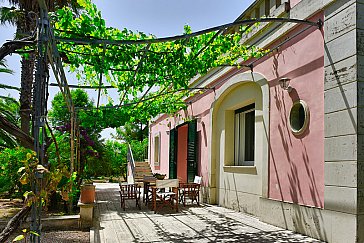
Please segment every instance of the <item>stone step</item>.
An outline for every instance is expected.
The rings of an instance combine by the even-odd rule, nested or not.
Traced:
[[[150,169],[150,166],[148,165],[144,165],[146,166],[135,166],[135,168],[146,168]]]
[[[151,172],[135,172],[134,175],[137,176],[150,175],[153,173]]]
[[[150,168],[148,169],[135,170],[135,174],[137,172],[143,173],[147,172],[151,172],[151,169]]]
[[[135,168],[134,172],[135,171],[144,171],[142,172],[147,171],[152,171],[151,168]]]
[[[151,174],[149,175],[138,175],[133,177],[136,178],[144,178],[144,176],[149,176],[149,177],[154,175]]]
[[[135,162],[135,166],[137,167],[144,166],[150,166],[149,163],[150,162]]]
[[[136,178],[144,178],[146,175],[148,177],[149,175],[149,177],[154,175],[150,174],[144,174],[142,175],[137,175],[133,177]]]
[[[152,174],[152,171],[150,170],[148,171],[136,171],[135,170],[134,175],[141,175]]]
[[[153,174],[151,173],[149,174],[137,174],[133,177],[136,178],[143,178],[145,176],[153,176]]]
[[[145,176],[151,176],[153,175],[152,170],[148,161],[137,161],[135,162],[134,177],[134,181],[137,182],[143,182],[144,175]]]
[[[149,163],[148,165],[136,166],[134,167],[137,168],[150,168],[150,167]]]
[[[149,167],[137,167],[136,166],[135,171],[151,171],[151,168]]]

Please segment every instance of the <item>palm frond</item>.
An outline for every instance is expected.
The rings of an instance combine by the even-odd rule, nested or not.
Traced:
[[[19,122],[19,102],[15,99],[11,97],[1,96],[0,103],[0,116],[1,116],[9,122],[17,126]],[[18,144],[14,136],[11,135],[0,127],[0,150],[3,148],[12,148],[17,146]]]
[[[0,151],[2,147],[3,148],[13,148],[19,145],[15,138],[6,132],[4,130],[0,129]]]
[[[12,70],[5,68],[0,68],[0,72],[3,73],[13,74],[14,72]]]
[[[20,88],[18,87],[8,85],[2,84],[0,82],[0,89],[10,89],[20,91]]]
[[[11,74],[15,73],[12,71],[14,70],[8,69],[6,62],[4,61],[6,60],[0,60],[0,72]]]
[[[23,11],[21,11],[17,9],[14,7],[1,7],[0,10],[0,24],[7,24],[16,25],[19,18],[23,15]]]
[[[19,113],[19,102],[15,99],[10,97],[6,97],[6,99],[0,99],[0,115],[4,116],[8,121],[14,124],[16,124],[18,123]]]
[[[14,103],[17,103],[17,100],[15,98],[8,96],[4,96],[0,95],[0,99],[6,100]]]

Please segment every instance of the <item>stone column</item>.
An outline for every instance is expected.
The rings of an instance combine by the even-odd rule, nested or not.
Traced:
[[[357,24],[359,12],[357,8],[360,4],[353,0],[338,0],[329,5],[325,11],[325,80],[325,183],[324,206],[331,223],[331,233],[328,237],[329,242],[356,242],[358,238],[357,217],[360,212],[360,202],[364,197],[359,197],[360,193],[359,178],[360,161],[364,160],[359,158],[360,152],[362,138],[359,131],[360,117],[358,102],[360,98],[360,83],[358,79],[358,59],[357,38],[358,28]],[[324,228],[330,228],[328,224]]]

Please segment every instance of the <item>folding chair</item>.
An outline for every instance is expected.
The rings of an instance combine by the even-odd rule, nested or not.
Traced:
[[[152,186],[152,192],[153,208],[155,214],[159,208],[166,206],[170,207],[178,212],[178,192],[179,180],[177,179],[167,179],[163,180],[156,180],[156,182],[155,186]]]
[[[141,209],[140,202],[140,195],[141,191],[140,190],[141,186],[137,184],[127,184],[125,185],[119,184],[120,188],[120,191],[119,191],[121,199],[121,206],[125,212],[125,201],[128,200],[135,200],[136,204],[136,208],[137,206],[140,210]]]
[[[180,183],[179,187],[180,195],[179,202],[182,202],[184,207],[186,204],[186,198],[187,198],[191,199],[191,203],[193,203],[195,200],[198,206],[199,206],[200,189],[200,185],[202,180],[202,177],[198,176],[195,176],[194,181],[193,183]]]

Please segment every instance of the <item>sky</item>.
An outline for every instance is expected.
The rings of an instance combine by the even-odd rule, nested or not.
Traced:
[[[192,31],[196,31],[232,22],[254,1],[252,0],[154,0],[119,0],[115,1],[105,0],[93,0],[102,14],[107,26],[114,27],[121,29],[126,28],[135,31],[140,31],[149,34],[153,34],[159,37],[164,37],[178,35],[183,33],[183,27],[187,24],[191,26]],[[0,83],[20,87],[20,60],[19,56],[15,54],[6,58],[7,66],[14,71],[14,75],[4,74],[0,74]],[[13,39],[15,28],[9,25],[0,26],[0,43],[1,45],[7,40]],[[19,99],[19,94],[14,91],[0,89],[0,95],[10,95],[15,98]],[[54,95],[60,90],[56,87],[49,87],[50,98],[48,108]],[[71,74],[67,75],[69,84],[77,84],[76,78]],[[113,129],[107,129],[101,134],[105,138],[109,138]],[[97,101],[97,91],[87,91],[90,97]],[[102,96],[101,103],[107,103],[107,98]],[[8,1],[0,1],[0,6],[5,6]],[[117,99],[116,94],[111,92],[111,96],[114,96],[114,101]],[[52,73],[50,83],[55,83]]]

